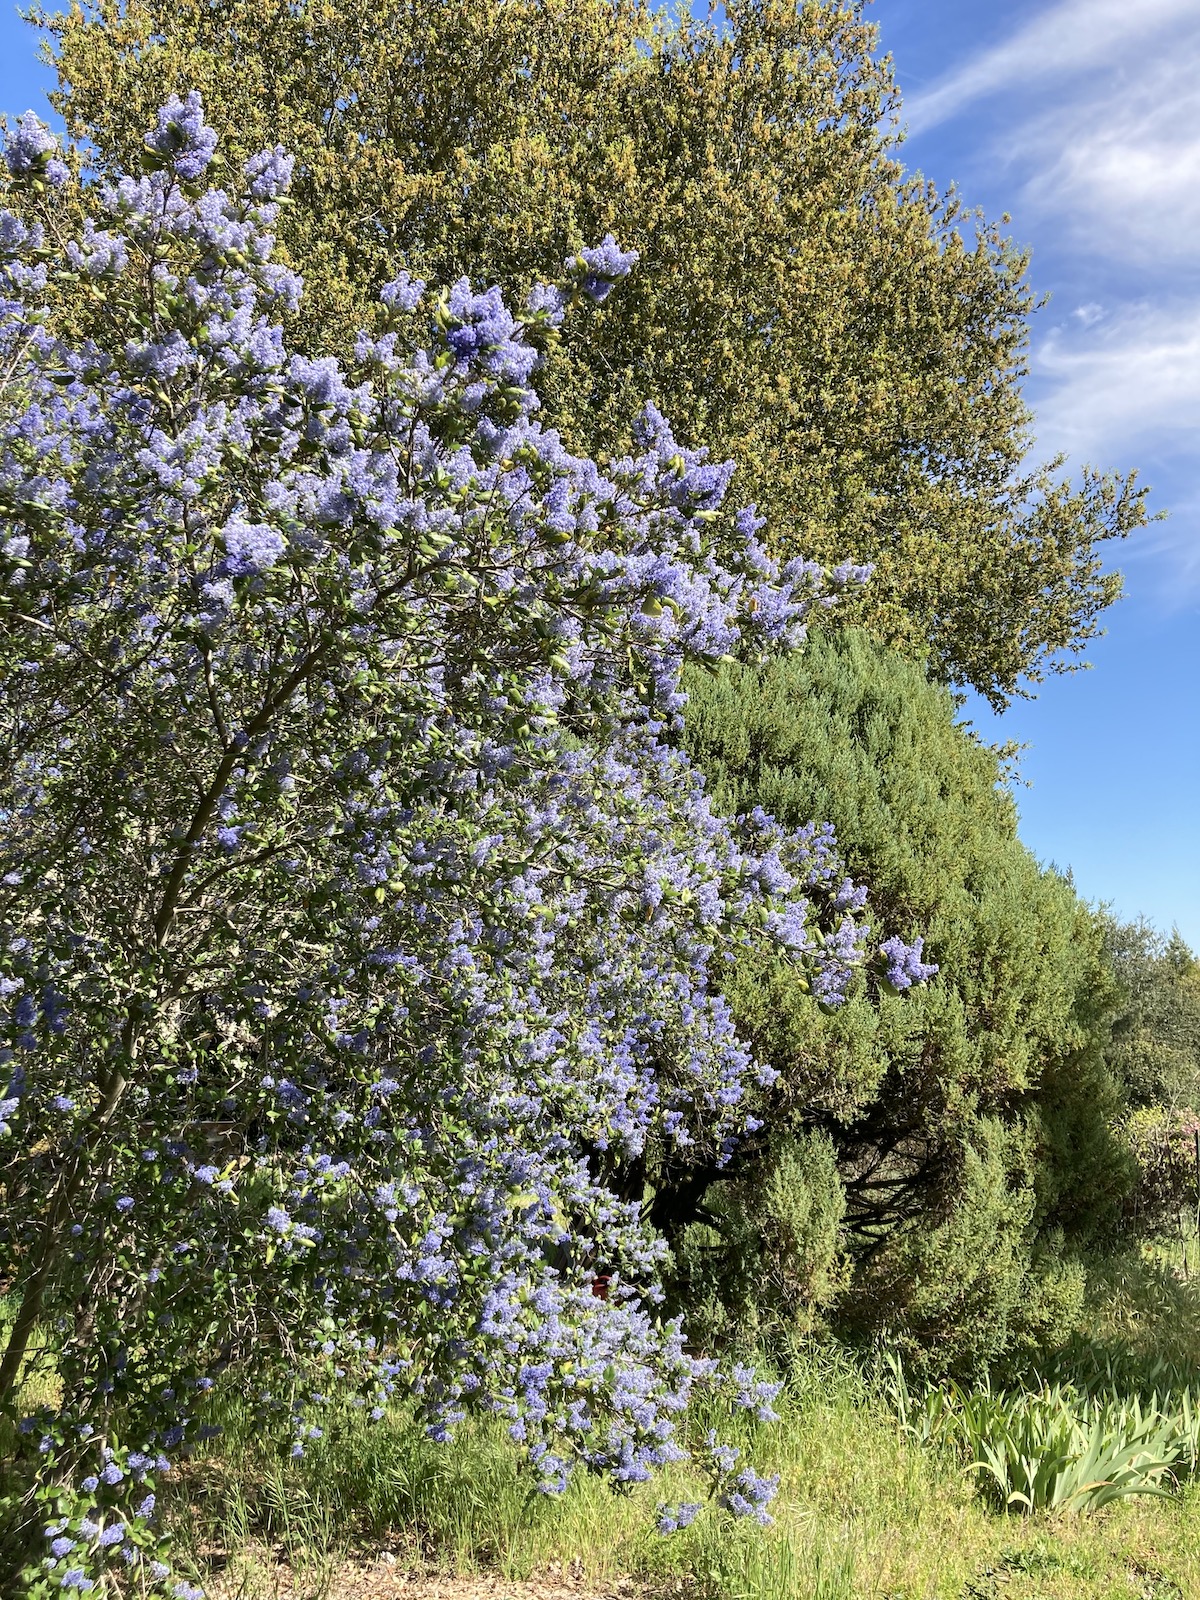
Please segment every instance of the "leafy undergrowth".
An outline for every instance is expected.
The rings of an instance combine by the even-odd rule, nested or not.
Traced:
[[[1091,1512],[1131,1495],[1167,1496],[1183,1481],[1194,1477],[1200,1460],[1200,1389],[1162,1369],[1163,1386],[1145,1394],[1127,1392],[1111,1381],[1089,1389],[1074,1381],[1055,1383],[1042,1379],[1035,1386],[1001,1390],[986,1380],[968,1388],[950,1381],[913,1394],[898,1363],[888,1363],[885,1385],[903,1431],[919,1443],[957,1449],[985,1498],[1001,1511]]]

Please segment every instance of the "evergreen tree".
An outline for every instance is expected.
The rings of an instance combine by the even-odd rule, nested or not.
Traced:
[[[1109,913],[1102,918],[1106,947],[1123,992],[1123,1003],[1108,1056],[1133,1105],[1195,1112],[1200,1110],[1200,963],[1177,931],[1165,937],[1144,919],[1124,924]]]
[[[1107,911],[1101,916],[1106,949],[1121,989],[1121,1004],[1108,1053],[1110,1070],[1121,1085],[1130,1110],[1124,1127],[1137,1164],[1137,1184],[1127,1203],[1127,1221],[1138,1234],[1175,1236],[1180,1229],[1190,1235],[1200,1194],[1200,962],[1177,931],[1166,937],[1143,918],[1125,924]]]
[[[931,660],[940,678],[974,685],[996,703],[1083,647],[1120,583],[1101,569],[1103,542],[1144,520],[1134,481],[1086,474],[1077,485],[1027,462],[1031,417],[1021,398],[1031,297],[1024,256],[991,226],[898,165],[889,128],[897,93],[859,0],[730,0],[718,21],[631,0],[309,0],[283,7],[264,0],[101,0],[48,18],[62,87],[56,102],[72,132],[91,141],[101,171],[138,161],[143,128],[167,94],[198,88],[233,159],[280,140],[298,157],[292,206],[277,227],[309,285],[292,341],[311,352],[338,349],[377,316],[376,292],[403,266],[435,283],[466,275],[519,298],[580,243],[612,232],[642,257],[627,292],[585,331],[567,335],[545,374],[544,414],[572,447],[607,453],[627,447],[632,419],[653,398],[684,440],[737,459],[736,494],[759,503],[778,554],[876,564],[858,615],[875,635]]]
[[[997,755],[955,722],[953,698],[902,657],[851,631],[812,639],[803,654],[759,669],[731,666],[715,679],[698,673],[689,684],[688,739],[718,807],[734,814],[760,805],[787,822],[815,815],[831,819],[850,874],[870,877],[874,904],[891,930],[925,933],[925,954],[941,968],[935,980],[897,1002],[880,979],[865,980],[844,1007],[828,1012],[772,957],[742,959],[724,985],[743,1031],[783,1080],[760,1133],[726,1171],[661,1176],[656,1212],[673,1231],[685,1294],[723,1300],[724,1314],[779,1328],[797,1326],[789,1306],[800,1300],[803,1327],[824,1299],[843,1328],[863,1333],[882,1325],[920,1360],[967,1367],[1067,1324],[1082,1292],[1078,1253],[1107,1237],[1132,1177],[1128,1155],[1113,1129],[1124,1101],[1103,1057],[1116,996],[1096,919],[1061,876],[1041,867],[1017,838],[1015,807],[1000,783]],[[789,1204],[825,1218],[782,1294],[776,1237]],[[820,1159],[807,1162],[806,1193],[785,1203],[771,1197],[802,1143],[825,1139],[835,1152],[841,1195],[832,1194]],[[744,1220],[761,1216],[761,1247]],[[843,1288],[836,1257],[843,1253],[850,1277]],[[832,1216],[842,1224],[835,1243],[827,1223]]]

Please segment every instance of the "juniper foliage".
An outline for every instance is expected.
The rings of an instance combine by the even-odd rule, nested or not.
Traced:
[[[743,953],[723,983],[736,1019],[758,1055],[779,1072],[759,1131],[724,1172],[675,1171],[655,1202],[682,1264],[679,1297],[720,1303],[726,1326],[785,1336],[823,1319],[860,1338],[880,1331],[918,1362],[968,1370],[1027,1342],[1067,1331],[1082,1302],[1082,1254],[1109,1239],[1134,1176],[1128,1150],[1117,1129],[1126,1098],[1104,1057],[1119,999],[1095,916],[1060,875],[1042,868],[1017,838],[1014,805],[1001,783],[997,756],[956,723],[953,698],[911,663],[854,630],[812,638],[801,657],[689,679],[688,744],[720,808],[761,804],[783,819],[827,815],[854,872],[869,877],[876,911],[902,933],[920,927],[939,975],[899,1004],[880,971],[855,984],[845,1005],[831,1013],[768,951]],[[793,1171],[791,1208],[828,1219],[790,1269],[788,1292],[781,1292],[776,1234],[787,1207],[769,1197],[785,1171]],[[824,1140],[836,1155],[839,1189],[832,1193],[822,1161],[796,1164],[795,1155]],[[749,1223],[768,1214],[757,1247]]]

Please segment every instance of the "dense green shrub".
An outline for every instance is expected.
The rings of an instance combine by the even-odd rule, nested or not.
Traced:
[[[753,1166],[753,1180],[713,1185],[705,1197],[705,1219],[685,1227],[677,1239],[677,1274],[690,1288],[692,1321],[712,1338],[758,1344],[762,1339],[777,1344],[810,1333],[845,1285],[847,1268],[842,1232],[846,1198],[832,1139],[819,1130],[789,1130],[769,1143]]]
[[[687,737],[721,807],[737,813],[759,803],[787,821],[818,815],[833,821],[851,875],[870,878],[881,917],[904,934],[921,931],[941,974],[901,1003],[866,980],[842,1009],[827,1014],[777,963],[744,959],[724,985],[743,1030],[783,1077],[760,1139],[702,1192],[697,1179],[673,1196],[681,1295],[714,1299],[794,1330],[834,1297],[841,1250],[851,1270],[831,1314],[842,1328],[863,1335],[882,1327],[923,1361],[960,1366],[981,1363],[1023,1341],[1052,1337],[1070,1326],[1083,1296],[1079,1253],[1106,1240],[1132,1179],[1129,1153],[1115,1132],[1124,1101],[1103,1056],[1116,996],[1096,919],[1061,876],[1040,866],[1017,838],[1014,804],[999,780],[998,756],[955,722],[953,698],[901,657],[852,631],[812,639],[803,655],[758,670],[736,667],[691,681]],[[768,1198],[784,1151],[824,1148],[835,1151],[844,1204],[838,1252],[823,1238],[796,1281],[789,1315],[775,1263],[778,1200]],[[820,1215],[835,1216],[836,1200],[825,1195]]]
[[[1124,1129],[1136,1166],[1137,1180],[1127,1202],[1127,1224],[1138,1237],[1183,1234],[1190,1239],[1200,1216],[1200,964],[1178,932],[1166,937],[1143,919],[1124,923],[1105,910],[1100,917],[1106,952],[1120,987],[1121,999],[1107,1053],[1108,1064],[1129,1108]]]

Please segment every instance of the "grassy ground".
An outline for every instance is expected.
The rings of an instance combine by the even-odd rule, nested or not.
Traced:
[[[846,1361],[817,1359],[791,1387],[781,1424],[756,1430],[752,1443],[757,1468],[781,1474],[775,1526],[764,1534],[707,1510],[690,1529],[664,1539],[654,1528],[657,1501],[693,1497],[698,1486],[682,1474],[622,1498],[598,1482],[580,1481],[559,1501],[530,1496],[500,1436],[466,1430],[450,1448],[431,1446],[399,1416],[367,1429],[347,1417],[304,1462],[282,1466],[258,1458],[251,1444],[234,1447],[195,1470],[187,1487],[192,1543],[200,1558],[221,1546],[235,1558],[256,1535],[307,1572],[306,1588],[314,1595],[344,1553],[389,1550],[404,1564],[426,1563],[454,1571],[496,1570],[517,1580],[575,1560],[597,1581],[628,1573],[651,1587],[725,1600],[985,1600],[1008,1595],[1030,1600],[1186,1600],[1200,1595],[1200,1490],[1190,1487],[1169,1499],[1133,1499],[1096,1514],[1051,1518],[996,1515],[974,1494],[957,1456],[910,1442]]]
[[[627,1574],[648,1592],[710,1600],[1194,1600],[1200,1596],[1200,1485],[1187,1485],[1167,1499],[1132,1498],[1096,1513],[1052,1517],[997,1514],[977,1495],[959,1452],[906,1436],[883,1390],[834,1346],[815,1346],[781,1398],[782,1422],[762,1427],[742,1421],[742,1442],[757,1470],[781,1475],[775,1525],[765,1532],[706,1509],[691,1528],[664,1539],[655,1528],[658,1502],[703,1498],[701,1486],[680,1469],[624,1497],[582,1478],[559,1500],[532,1494],[499,1430],[465,1427],[451,1446],[434,1446],[403,1412],[371,1425],[348,1407],[328,1416],[326,1434],[301,1461],[291,1461],[259,1439],[248,1413],[228,1412],[224,1436],[208,1457],[192,1461],[162,1497],[181,1553],[191,1558],[201,1579],[251,1599],[272,1594],[271,1563],[286,1562],[299,1581],[295,1593],[317,1599],[344,1560],[389,1552],[399,1565],[463,1573],[491,1571],[515,1580],[570,1566],[597,1583]],[[1160,1383],[1164,1357],[1188,1383],[1200,1369],[1200,1293],[1153,1263],[1132,1261],[1098,1279],[1088,1356],[1126,1374],[1131,1391]]]

